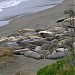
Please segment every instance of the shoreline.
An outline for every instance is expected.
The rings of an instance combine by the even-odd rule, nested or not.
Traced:
[[[17,5],[14,6],[14,7],[10,5],[8,6],[5,5],[5,6],[6,9],[1,9],[3,10],[0,12],[0,26],[3,26],[9,24],[10,21],[7,20],[13,20],[13,19],[22,15],[23,16],[24,15],[25,16],[26,15],[35,13],[41,11],[45,10],[49,8],[51,8],[64,1],[65,0],[52,1],[51,3],[51,0],[43,0],[45,1],[41,0],[35,0],[37,1],[33,0],[30,0],[26,2],[22,2]],[[12,2],[10,1],[11,2],[8,1],[6,2],[10,4]],[[6,8],[6,6],[7,7],[10,7],[8,8]],[[40,1],[40,5],[39,3]],[[1,3],[0,2],[0,4],[1,4]],[[14,13],[14,11],[15,11],[15,12]],[[11,13],[12,13],[12,14],[11,15]],[[4,21],[5,21],[5,22],[4,23]],[[7,22],[8,22],[8,23],[7,24]]]
[[[16,18],[11,21],[10,22],[10,23],[4,26],[1,26],[0,29],[0,36],[5,36],[16,32],[20,29],[26,28],[39,29],[48,29],[53,26],[56,26],[58,24],[54,23],[59,19],[66,16],[64,16],[64,11],[68,9],[69,5],[74,3],[74,1],[72,0],[64,0],[63,2],[52,8],[47,9],[39,12],[28,15],[23,16]]]
[[[21,14],[18,14],[19,13],[19,11],[17,12],[18,15],[14,15],[12,14],[10,16],[8,16],[4,14],[4,15],[0,13],[0,27],[9,24],[9,22],[13,20],[23,16],[26,16],[27,15],[33,14],[54,7],[60,3],[62,3],[64,0],[60,0],[59,2],[56,3],[48,4],[48,1],[46,5],[41,5],[41,6],[35,6],[36,9],[35,10],[34,9],[32,11],[29,11],[29,12],[24,11]],[[9,9],[9,12],[8,11],[7,12],[5,11],[3,13],[5,12],[5,13],[10,13],[10,9]],[[20,4],[20,7],[22,6],[22,4]],[[11,11],[13,10],[11,6]],[[44,7],[41,9],[41,7]],[[38,9],[38,7],[40,8]],[[1,15],[3,15],[3,17]],[[3,18],[5,16],[5,18]],[[60,2],[60,1],[62,1]],[[6,9],[6,10],[8,10]],[[24,6],[24,5],[23,5]],[[17,7],[17,6],[16,6]],[[17,9],[16,9],[17,10]],[[13,16],[12,16],[13,15]],[[1,17],[2,17],[2,18]]]

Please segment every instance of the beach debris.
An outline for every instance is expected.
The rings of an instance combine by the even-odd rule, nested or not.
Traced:
[[[24,54],[24,56],[29,57],[36,59],[42,59],[43,58],[39,53],[32,51],[26,51]]]

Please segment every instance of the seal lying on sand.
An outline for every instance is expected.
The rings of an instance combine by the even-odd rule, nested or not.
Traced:
[[[38,33],[44,38],[54,36],[53,32],[47,31],[39,31]]]
[[[24,56],[29,57],[36,59],[42,59],[43,58],[39,53],[32,51],[26,51],[24,54]]]
[[[25,46],[29,44],[33,44],[39,46],[40,46],[46,43],[49,43],[49,41],[46,41],[42,39],[38,39],[37,38],[33,39],[28,39],[16,42],[18,43],[16,44],[19,44],[21,46]]]
[[[69,52],[70,51],[65,51],[61,52],[57,52],[54,54],[50,54],[45,57],[47,59],[57,59],[65,57]]]
[[[5,42],[7,43],[3,43],[1,46],[5,47],[9,47],[15,49],[22,49],[22,47],[21,47],[15,42]]]

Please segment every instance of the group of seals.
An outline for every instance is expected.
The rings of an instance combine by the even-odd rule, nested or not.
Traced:
[[[19,55],[23,55],[27,57],[30,57],[36,59],[44,59],[42,58],[51,59],[55,59],[64,57],[69,53],[69,49],[63,47],[63,45],[71,46],[71,38],[65,38],[65,36],[63,40],[62,38],[65,33],[67,34],[67,30],[66,32],[65,28],[61,27],[53,27],[55,28],[51,29],[51,31],[47,30],[40,30],[36,32],[36,30],[30,29],[23,29],[18,31],[19,34],[17,36],[17,34],[13,36],[12,35],[8,37],[8,39],[9,41],[2,43],[1,46],[10,47],[14,49],[13,52],[14,54]],[[25,50],[25,51],[21,49],[23,49],[27,48],[30,50]],[[61,48],[58,46],[62,46]],[[26,34],[28,33],[28,35]],[[27,38],[26,36],[27,35]]]

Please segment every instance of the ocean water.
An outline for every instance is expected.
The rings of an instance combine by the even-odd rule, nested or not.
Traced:
[[[62,2],[64,0],[0,0],[0,26],[2,26],[8,24],[10,20],[14,18],[15,17],[20,16],[18,15],[23,15],[24,14],[25,15],[38,12],[46,9],[51,8]]]

